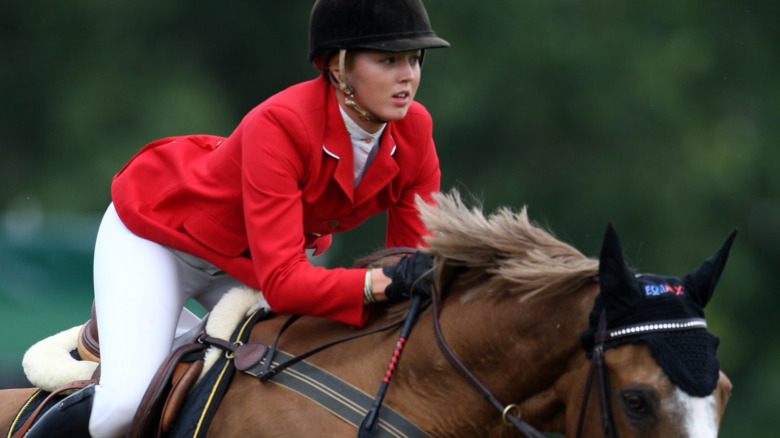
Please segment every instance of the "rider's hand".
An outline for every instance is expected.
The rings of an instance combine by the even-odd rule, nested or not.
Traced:
[[[397,301],[410,298],[411,295],[422,295],[428,298],[431,296],[431,290],[433,283],[433,275],[432,271],[433,261],[433,257],[429,255],[417,251],[410,255],[402,257],[398,264],[384,267],[383,272],[385,275],[392,279],[392,283],[385,289],[385,294],[389,301]]]

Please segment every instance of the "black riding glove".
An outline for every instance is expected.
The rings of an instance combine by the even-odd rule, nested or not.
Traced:
[[[411,295],[422,295],[428,298],[431,296],[431,290],[433,283],[433,276],[432,272],[433,260],[432,256],[417,251],[410,255],[402,257],[397,265],[387,266],[383,267],[383,273],[392,279],[392,283],[385,289],[385,293],[389,301],[397,301],[410,298]]]

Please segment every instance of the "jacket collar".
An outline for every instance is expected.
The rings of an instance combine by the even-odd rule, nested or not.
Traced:
[[[333,85],[328,86],[326,131],[322,147],[324,152],[338,160],[333,176],[334,179],[345,195],[354,205],[359,204],[371,198],[389,183],[399,172],[399,168],[393,157],[397,146],[392,135],[394,124],[389,121],[380,140],[377,154],[357,188],[353,188],[354,180],[354,173],[352,145],[340,111]]]

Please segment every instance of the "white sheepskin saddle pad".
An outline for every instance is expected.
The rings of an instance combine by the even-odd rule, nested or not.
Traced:
[[[30,383],[45,391],[51,392],[72,381],[90,379],[98,366],[97,362],[75,359],[71,354],[77,347],[78,337],[81,326],[77,326],[58,333],[42,340],[30,347],[23,357],[22,364],[26,376]],[[242,320],[249,314],[261,308],[269,308],[260,291],[246,287],[237,287],[226,293],[219,302],[206,317],[205,331],[210,336],[222,339],[228,339]],[[203,372],[202,377],[223,352],[218,347],[211,347],[205,352]]]

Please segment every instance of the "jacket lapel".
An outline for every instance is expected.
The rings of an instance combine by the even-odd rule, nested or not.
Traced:
[[[325,136],[323,143],[323,152],[337,160],[336,167],[333,174],[333,178],[349,201],[354,205],[360,204],[370,199],[389,184],[399,174],[399,168],[393,156],[397,145],[392,135],[393,123],[388,123],[380,141],[378,153],[367,170],[356,190],[354,188],[354,170],[352,145],[338,106],[332,87],[329,87],[330,94],[328,98],[327,121]]]
[[[332,87],[329,87],[329,91],[326,129],[325,136],[322,147],[324,153],[336,159],[337,163],[333,174],[333,178],[341,189],[347,198],[354,204],[354,184],[353,155],[351,141],[343,121]]]
[[[355,204],[360,204],[374,197],[377,193],[388,185],[399,174],[399,168],[393,155],[394,155],[397,145],[392,135],[392,128],[393,124],[389,123],[386,128],[380,141],[378,153],[369,167],[366,172],[357,188],[355,198]]]

